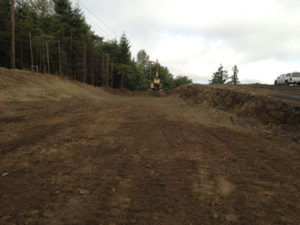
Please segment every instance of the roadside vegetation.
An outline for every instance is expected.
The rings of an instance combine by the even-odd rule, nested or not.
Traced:
[[[150,80],[155,74],[155,64],[145,50],[141,50],[136,57],[136,61],[132,55],[130,42],[125,33],[121,36],[120,40],[106,40],[102,37],[95,34],[87,23],[78,5],[74,7],[69,0],[16,0],[15,7],[16,53],[16,67],[20,69],[33,70],[42,73],[56,74],[97,86],[110,86],[116,88],[127,88],[133,90],[147,90],[149,86]],[[10,0],[0,0],[0,36],[1,40],[0,47],[0,66],[9,68],[10,64]],[[176,87],[191,81],[187,76],[180,76],[175,79],[166,66],[159,65],[159,72],[160,78],[166,90],[172,89]]]
[[[235,65],[232,69],[233,74],[230,76],[228,75],[228,71],[224,69],[223,65],[221,64],[218,69],[212,76],[212,80],[209,81],[211,85],[212,84],[232,84],[237,85],[235,84],[240,84],[238,76],[239,71],[237,65]]]

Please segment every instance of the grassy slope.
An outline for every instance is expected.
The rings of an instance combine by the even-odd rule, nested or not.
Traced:
[[[36,101],[45,100],[58,100],[70,98],[74,97],[87,98],[92,98],[94,99],[103,98],[106,93],[102,89],[98,88],[79,82],[70,80],[52,75],[33,73],[28,71],[14,70],[10,70],[0,67],[0,102],[11,102],[15,101],[20,102]]]

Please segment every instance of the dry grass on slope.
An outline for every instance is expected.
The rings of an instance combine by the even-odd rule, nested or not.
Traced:
[[[0,67],[0,102],[27,102],[31,101],[52,100],[58,100],[71,98],[76,97],[83,98],[100,99],[107,95],[104,91],[99,88],[88,85],[80,82],[68,80],[68,79],[52,75],[41,74],[37,73],[33,73],[29,71],[17,70],[9,70],[5,68]]]

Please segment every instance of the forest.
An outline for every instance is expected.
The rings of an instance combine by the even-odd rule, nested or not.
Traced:
[[[143,49],[138,52],[137,56],[132,56],[131,48],[131,44],[125,33],[121,36],[119,40],[106,40],[93,32],[91,26],[87,23],[79,5],[73,6],[70,0],[16,0],[15,5],[15,56],[16,68],[63,76],[97,86],[108,86],[116,88],[127,88],[131,90],[147,90],[149,87],[149,83],[155,73],[155,62],[151,61],[149,55]],[[10,0],[0,0],[0,35],[1,39],[0,48],[0,66],[10,68],[10,45],[11,39]],[[184,84],[193,82],[185,75],[174,77],[166,66],[159,65],[159,74],[165,90],[169,90]]]

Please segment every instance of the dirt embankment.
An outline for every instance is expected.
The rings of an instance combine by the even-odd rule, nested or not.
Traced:
[[[67,79],[66,77],[63,77],[52,75],[33,73],[29,71],[15,70],[9,70],[5,68],[0,68],[0,103],[2,103],[0,107],[6,105],[3,103],[14,102],[25,102],[48,101],[58,101],[66,99],[74,98],[85,99],[97,99],[105,97],[107,94],[102,89],[76,81]]]
[[[293,125],[300,125],[300,102],[285,101],[279,98],[273,97],[269,95],[253,94],[249,90],[253,91],[254,88],[252,87],[237,89],[231,88],[220,85],[211,86],[205,85],[185,85],[171,92],[183,99],[193,103],[194,104],[204,104],[216,107],[219,109],[229,110],[239,115],[258,119],[264,123],[286,124]],[[290,96],[292,101],[294,96]],[[284,96],[286,98],[290,98],[288,96]]]
[[[12,71],[0,68],[0,224],[22,224],[33,225],[40,224],[63,225],[67,224],[78,225],[110,224],[143,225],[177,225],[194,224],[217,225],[261,225],[280,224],[299,225],[300,217],[299,213],[300,165],[299,138],[291,141],[292,133],[286,132],[266,133],[262,128],[263,124],[247,126],[248,118],[240,117],[230,111],[217,110],[212,107],[190,105],[186,102],[173,96],[158,98],[150,97],[128,97],[137,94],[111,90],[113,94],[107,93],[104,89],[52,76],[20,71]],[[206,87],[207,97],[211,94],[216,106],[223,109],[238,108],[238,104],[220,105],[221,100],[231,102],[233,94],[220,90],[218,95]],[[201,99],[201,91],[192,86],[191,90],[186,87],[178,90],[184,99],[190,98],[203,103],[208,97]],[[237,90],[242,100],[245,91]]]

